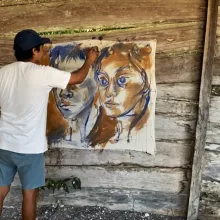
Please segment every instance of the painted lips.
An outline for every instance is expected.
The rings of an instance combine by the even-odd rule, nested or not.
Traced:
[[[119,104],[111,101],[107,101],[106,103],[105,101],[105,106],[109,108],[111,108],[119,105]]]

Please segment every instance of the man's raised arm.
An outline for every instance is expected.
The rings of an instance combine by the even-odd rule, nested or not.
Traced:
[[[99,54],[98,48],[96,47],[92,47],[88,52],[85,62],[82,67],[78,70],[71,73],[71,75],[70,79],[68,83],[70,85],[81,84],[85,79],[88,74],[89,70],[91,66],[95,61],[97,58]]]

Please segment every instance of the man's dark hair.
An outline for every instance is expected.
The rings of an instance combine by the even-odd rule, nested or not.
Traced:
[[[31,60],[33,56],[33,52],[32,50],[33,48],[27,51],[23,51],[18,49],[15,50],[14,54],[18,62],[19,61],[27,61]],[[40,48],[42,44],[39,45],[34,47],[39,53],[40,49]]]

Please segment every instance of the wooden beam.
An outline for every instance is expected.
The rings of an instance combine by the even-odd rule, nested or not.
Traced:
[[[199,106],[198,119],[196,130],[196,136],[194,157],[192,170],[192,174],[190,194],[189,202],[188,207],[188,213],[187,220],[198,220],[198,215],[200,196],[201,181],[202,169],[202,161],[204,153],[206,138],[207,126],[209,111],[210,100],[212,80],[212,74],[214,55],[215,51],[216,33],[218,13],[218,6],[219,0],[209,0],[208,3],[207,19],[204,49],[203,62],[200,90]]]

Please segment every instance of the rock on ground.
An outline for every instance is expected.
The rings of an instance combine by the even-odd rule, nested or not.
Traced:
[[[64,220],[68,219],[75,220],[186,220],[186,218],[181,217],[177,217],[158,215],[143,213],[124,211],[113,211],[106,208],[95,206],[97,207],[81,207],[65,206],[61,208],[60,207],[56,209],[51,206],[44,206],[38,209],[38,220]],[[20,220],[21,218],[20,208],[16,208],[10,207],[12,208],[7,208],[3,209],[2,218],[0,219],[5,220],[14,220],[12,219]]]

